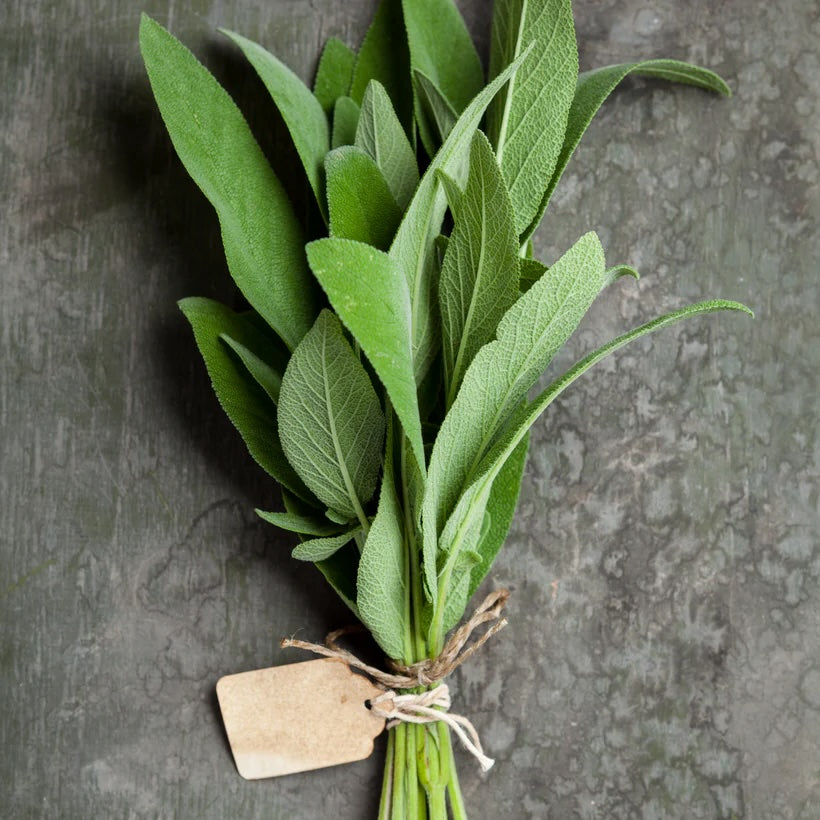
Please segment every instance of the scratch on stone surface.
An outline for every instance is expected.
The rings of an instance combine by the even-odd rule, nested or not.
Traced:
[[[4,598],[21,589],[39,574],[56,563],[55,559],[48,559],[34,567],[21,576],[15,581],[6,587],[0,594],[0,599]]]

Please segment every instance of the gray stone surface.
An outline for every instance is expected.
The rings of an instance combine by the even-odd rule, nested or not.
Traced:
[[[736,92],[731,102],[652,82],[630,82],[608,105],[572,163],[536,246],[548,260],[590,227],[599,230],[611,262],[631,261],[645,273],[640,283],[621,282],[598,302],[560,362],[661,310],[711,295],[743,299],[757,311],[756,322],[725,314],[681,326],[625,352],[573,388],[536,428],[517,521],[491,580],[514,588],[509,629],[455,677],[459,708],[474,719],[498,765],[485,778],[460,754],[463,787],[474,818],[819,818],[820,806],[820,554],[818,550],[818,154],[820,150],[820,14],[815,1],[585,0],[575,7],[583,67],[656,55],[696,59],[722,72]],[[215,219],[172,155],[144,79],[136,45],[139,5],[121,0],[7,0],[0,8],[0,191],[0,357],[0,694],[0,814],[12,818],[366,818],[375,815],[380,757],[352,766],[254,784],[237,777],[224,739],[212,692],[219,674],[291,660],[275,648],[283,633],[319,637],[348,618],[313,569],[289,560],[287,543],[254,517],[253,506],[274,506],[277,493],[254,466],[216,404],[174,300],[194,293],[234,300],[221,257]],[[276,163],[294,158],[255,79],[213,31],[221,24],[264,41],[303,76],[311,74],[320,43],[333,33],[357,44],[374,6],[371,0],[255,3],[145,0],[144,6],[193,47],[239,99]],[[490,2],[460,3],[478,36],[486,43]]]

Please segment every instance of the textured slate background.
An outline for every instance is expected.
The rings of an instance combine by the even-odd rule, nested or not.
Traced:
[[[572,389],[537,427],[517,521],[492,580],[513,587],[509,629],[455,678],[459,708],[472,717],[499,763],[486,779],[462,756],[462,783],[475,818],[816,818],[820,816],[820,558],[817,547],[818,197],[820,14],[814,0],[772,1],[583,0],[575,6],[583,68],[650,55],[700,60],[722,72],[737,93],[729,102],[689,89],[633,81],[607,106],[564,178],[537,250],[551,259],[585,229],[598,228],[612,263],[630,261],[645,273],[640,283],[622,282],[602,298],[560,362],[659,311],[710,295],[744,299],[759,313],[755,323],[730,314],[681,326],[625,352]],[[136,47],[139,4],[120,0],[9,0],[0,7],[1,370],[0,375],[0,792],[4,816],[19,818],[368,818],[375,812],[380,771],[379,757],[352,766],[252,785],[238,778],[224,740],[212,691],[222,673],[293,660],[274,647],[283,633],[317,637],[348,619],[313,569],[288,560],[288,544],[255,518],[251,507],[275,505],[276,497],[219,411],[174,300],[193,293],[234,300],[220,253],[215,218],[176,162],[149,95]],[[263,41],[305,78],[311,75],[320,44],[332,33],[358,44],[374,5],[370,0],[144,2],[144,6],[187,42],[239,98],[274,163],[292,163],[294,155],[259,84],[214,31],[221,24]],[[465,0],[461,5],[482,44],[487,42],[490,2]]]

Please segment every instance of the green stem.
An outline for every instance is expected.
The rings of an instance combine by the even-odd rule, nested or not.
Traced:
[[[413,730],[415,726],[407,725],[405,733],[406,743],[407,778],[406,782],[407,786],[407,817],[416,820],[420,814],[420,803],[419,796],[417,763],[416,734]]]
[[[439,722],[430,725],[400,724],[389,733],[383,786],[378,819],[383,820],[448,820],[448,800],[454,820],[467,820],[455,770],[449,728]],[[404,518],[404,567],[406,580],[404,650],[406,664],[416,662],[437,651],[436,647],[429,644],[423,628],[425,601],[421,571],[421,558],[409,495],[408,469],[413,469],[408,463],[406,443],[402,435],[398,457],[399,477]],[[395,429],[402,429],[394,415]]]
[[[394,737],[394,754],[391,820],[408,820],[406,809],[406,746],[405,737],[406,724],[402,723],[392,730]]]
[[[449,731],[445,731],[444,734],[446,736],[443,742],[447,746],[445,751],[449,764],[448,797],[453,820],[467,820],[467,815],[463,797],[461,790],[454,756],[451,736]]]
[[[391,820],[392,793],[394,765],[395,733],[391,731],[388,734],[386,756],[381,795],[378,816],[378,820]]]

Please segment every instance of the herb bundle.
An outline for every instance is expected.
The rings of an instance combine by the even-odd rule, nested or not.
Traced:
[[[325,44],[312,90],[264,47],[226,31],[259,74],[289,130],[315,203],[313,218],[302,224],[233,100],[187,49],[151,18],[143,16],[139,41],[154,94],[179,158],[218,213],[228,268],[251,308],[240,313],[205,297],[181,300],[218,398],[257,463],[281,485],[285,512],[258,512],[267,521],[301,537],[293,557],[313,562],[390,658],[406,665],[438,656],[503,544],[516,507],[532,424],[564,390],[598,361],[633,340],[687,317],[720,310],[751,311],[736,302],[711,300],[685,307],[631,330],[589,354],[533,398],[531,389],[602,290],[624,274],[637,275],[629,266],[607,267],[598,236],[589,232],[549,266],[534,258],[532,239],[572,153],[599,107],[626,75],[637,74],[684,83],[728,95],[726,83],[709,70],[674,60],[654,59],[580,73],[570,0],[495,0],[488,83],[475,48],[453,0],[383,0],[357,54],[337,38]],[[465,818],[447,726],[399,724],[390,732],[380,818]]]

